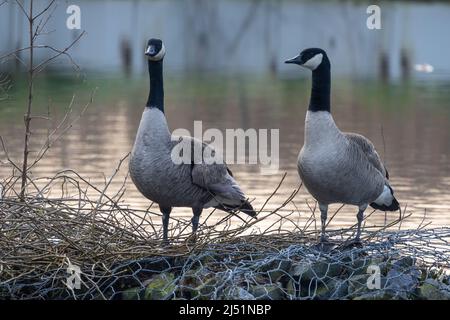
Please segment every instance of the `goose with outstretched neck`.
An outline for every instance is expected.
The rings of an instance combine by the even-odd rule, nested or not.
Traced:
[[[170,133],[164,111],[163,62],[166,51],[163,41],[156,39],[149,39],[145,53],[148,60],[148,68],[150,79],[150,90],[146,106],[142,116],[131,155],[129,166],[130,175],[137,188],[145,197],[159,205],[162,214],[163,234],[164,241],[168,240],[168,230],[169,216],[173,207],[189,207],[193,210],[192,226],[193,234],[197,230],[202,209],[211,207],[230,212],[240,211],[254,217],[256,213],[225,163],[221,162],[217,150],[199,140],[186,136],[175,137]],[[179,150],[188,151],[192,156],[187,161],[181,162],[173,155],[179,155]]]
[[[357,206],[359,210],[357,214],[357,232],[354,241],[360,243],[361,229],[364,212],[369,205],[376,209],[387,211],[395,211],[400,209],[389,181],[389,175],[371,141],[359,134],[341,132],[335,123],[330,110],[331,67],[329,58],[324,50],[317,48],[311,48],[302,51],[299,55],[284,62],[291,64],[297,64],[312,71],[312,84],[310,101],[305,120],[304,144],[299,154],[297,165],[299,174],[306,188],[318,202],[321,213],[322,234],[321,241],[328,241],[325,233],[328,205],[335,203],[342,203]]]

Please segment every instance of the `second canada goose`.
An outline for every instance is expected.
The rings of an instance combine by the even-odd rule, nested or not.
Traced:
[[[387,211],[395,211],[399,209],[399,204],[389,183],[389,175],[373,145],[367,138],[358,134],[341,132],[336,125],[330,112],[330,62],[325,51],[318,48],[310,48],[303,51],[297,56],[284,62],[287,63],[296,64],[306,68],[312,70],[312,84],[310,101],[305,121],[305,129],[304,144],[298,156],[298,172],[306,188],[318,202],[321,213],[322,235],[322,241],[326,240],[325,230],[328,208],[328,204],[341,203],[358,206],[359,210],[357,215],[358,227],[355,241],[360,242],[361,226],[364,212],[369,205],[376,209]]]
[[[163,67],[163,60],[166,51],[163,42],[158,39],[150,39],[145,53],[148,59],[148,67],[150,79],[150,90],[148,100],[140,122],[129,164],[130,175],[137,188],[144,196],[158,204],[163,215],[163,239],[167,241],[169,216],[173,207],[189,207],[193,209],[192,227],[194,232],[196,231],[203,208],[212,207],[229,212],[239,210],[251,216],[257,215],[224,162],[211,162],[207,155],[215,155],[214,159],[219,159],[213,148],[192,137],[179,137],[175,139],[171,136],[164,112]],[[181,143],[190,150],[192,157],[188,163],[177,163],[172,157],[172,150]]]

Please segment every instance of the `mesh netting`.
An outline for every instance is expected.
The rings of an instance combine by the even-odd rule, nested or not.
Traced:
[[[173,217],[170,233],[172,243],[164,245],[161,240],[160,214],[147,210],[132,210],[121,203],[124,190],[120,189],[111,195],[106,192],[111,180],[107,181],[103,188],[97,188],[72,171],[64,171],[45,182],[34,180],[28,189],[36,188],[25,201],[19,201],[6,180],[0,207],[0,298],[7,299],[259,299],[450,299],[450,290],[448,273],[450,254],[450,228],[430,229],[423,225],[414,230],[401,230],[398,224],[409,216],[404,215],[389,225],[367,228],[363,232],[361,246],[350,241],[354,235],[354,229],[327,230],[331,240],[323,245],[318,242],[319,234],[310,219],[303,225],[297,225],[289,215],[279,214],[278,210],[291,201],[299,190],[295,190],[277,210],[265,211],[261,208],[257,220],[250,219],[231,223],[232,214],[210,225],[204,222],[195,238],[190,233],[190,221]],[[258,228],[268,218],[275,222]],[[55,190],[61,193],[55,198]]]
[[[445,267],[449,266],[448,240],[450,240],[450,230],[446,228],[382,233],[362,247],[331,245],[326,248],[320,245],[292,244],[285,247],[256,245],[252,243],[255,239],[241,239],[233,243],[209,245],[187,256],[175,257],[156,256],[112,264],[109,268],[101,264],[83,266],[80,275],[81,284],[80,289],[70,289],[67,285],[67,265],[62,260],[61,267],[43,272],[35,271],[7,281],[2,281],[1,292],[3,298],[82,299],[268,299],[385,299],[390,298],[413,299],[450,299],[449,277],[445,273]],[[380,270],[380,282],[378,288],[376,280],[371,281],[370,277],[377,274],[371,270]],[[268,243],[274,240],[270,239],[257,239]],[[307,239],[298,239],[300,243]]]

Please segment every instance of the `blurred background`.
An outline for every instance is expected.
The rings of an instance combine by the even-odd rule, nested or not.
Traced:
[[[74,109],[81,110],[96,87],[95,99],[81,119],[61,138],[33,171],[34,176],[50,175],[69,167],[99,183],[112,173],[121,158],[130,151],[148,93],[147,63],[143,54],[148,37],[159,37],[165,42],[166,56],[164,62],[165,76],[166,113],[171,129],[182,128],[192,130],[194,120],[203,120],[203,128],[233,128],[280,129],[280,172],[269,176],[260,176],[259,165],[230,165],[236,177],[257,208],[261,206],[277,186],[284,172],[288,173],[285,181],[266,209],[277,208],[300,183],[296,168],[296,159],[303,142],[304,118],[310,94],[310,72],[282,62],[308,47],[320,47],[326,50],[332,65],[332,113],[341,130],[361,133],[373,141],[389,170],[397,198],[414,216],[403,226],[415,226],[424,218],[435,226],[450,225],[450,36],[450,1],[400,1],[378,2],[354,1],[234,0],[86,1],[57,1],[46,28],[50,33],[41,36],[37,43],[64,49],[85,30],[86,34],[69,51],[78,69],[63,55],[36,77],[34,114],[51,115],[52,121],[33,119],[32,153],[38,151],[48,132],[58,124],[74,95]],[[1,60],[0,70],[3,87],[0,93],[0,134],[6,142],[10,156],[20,162],[23,142],[23,115],[26,107],[27,91],[26,67],[28,51]],[[6,1],[0,7],[0,56],[28,45],[27,19],[15,1]],[[303,189],[283,211],[299,210],[301,219],[310,217],[307,202],[314,207],[314,199]],[[145,208],[150,204],[128,179],[124,202],[132,207]],[[368,30],[366,7],[375,3],[381,7],[381,30]],[[74,4],[81,9],[81,30],[70,30],[66,27],[67,7]],[[331,222],[334,227],[349,226],[356,222],[356,208],[347,207]],[[398,213],[377,212],[369,218],[368,224],[377,224],[398,218]],[[0,182],[11,174],[11,168],[6,164],[4,151],[0,151]],[[43,48],[35,51],[36,62],[43,61],[55,53]],[[176,209],[172,214],[190,217],[190,210]],[[47,6],[49,1],[35,1],[36,11]],[[125,167],[116,183],[118,188],[126,174]]]

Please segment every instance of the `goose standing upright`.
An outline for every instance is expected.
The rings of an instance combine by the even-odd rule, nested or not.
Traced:
[[[312,70],[312,86],[309,106],[305,120],[305,129],[304,144],[298,156],[298,172],[306,188],[318,202],[321,213],[322,235],[322,241],[326,240],[325,230],[328,208],[328,204],[341,203],[358,206],[359,210],[357,215],[358,227],[355,241],[360,242],[361,226],[364,212],[369,205],[376,209],[387,211],[395,211],[399,209],[399,204],[389,183],[389,175],[373,145],[367,138],[358,134],[341,132],[336,125],[330,112],[330,62],[325,51],[318,48],[310,48],[303,51],[297,56],[284,62],[298,65]]]
[[[158,204],[162,213],[163,231],[163,239],[167,242],[169,216],[173,207],[189,207],[193,209],[192,228],[194,234],[197,230],[200,216],[204,208],[212,207],[229,212],[240,211],[254,217],[256,214],[243,192],[233,177],[231,172],[224,163],[219,162],[213,163],[206,161],[207,155],[213,155],[216,151],[211,147],[192,137],[172,137],[168,127],[164,111],[163,68],[163,59],[165,55],[165,48],[163,42],[158,39],[150,39],[145,54],[148,59],[148,68],[150,79],[150,90],[148,99],[137,133],[129,164],[130,175],[137,188],[145,197]],[[182,143],[191,150],[192,157],[190,162],[179,164],[172,159],[172,150],[178,143]],[[194,150],[201,149],[200,159]],[[214,159],[220,159],[216,155]]]

